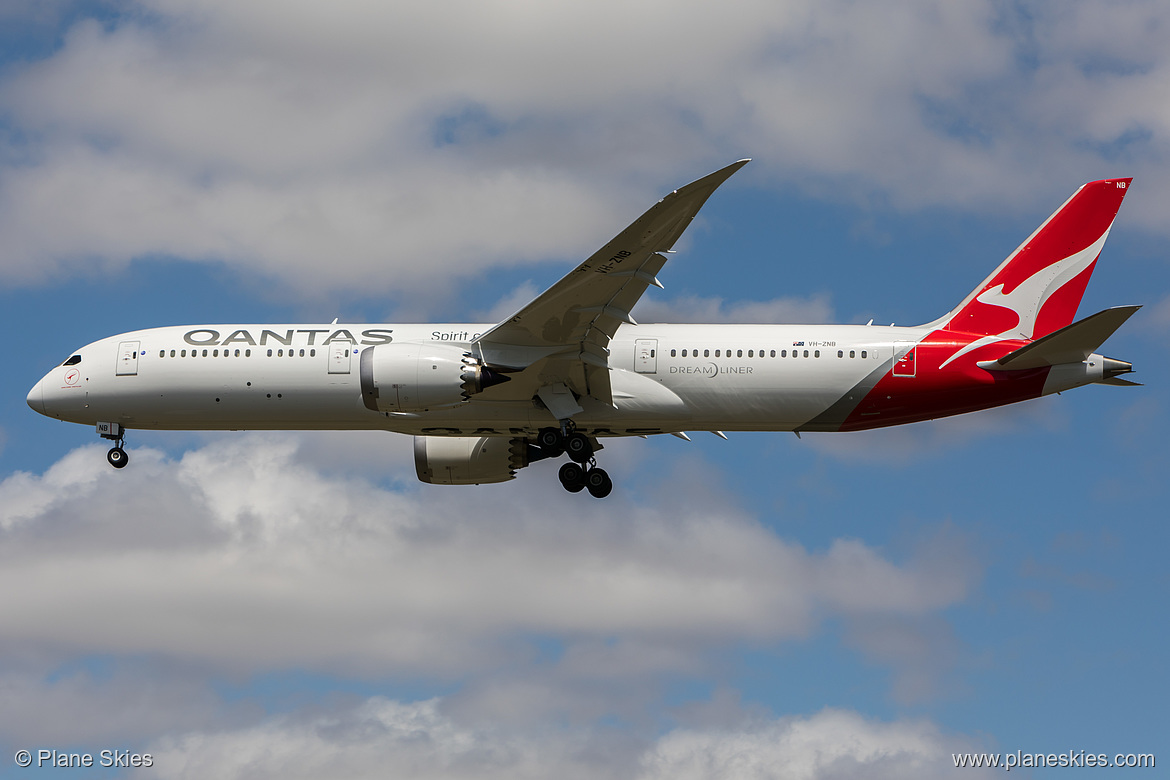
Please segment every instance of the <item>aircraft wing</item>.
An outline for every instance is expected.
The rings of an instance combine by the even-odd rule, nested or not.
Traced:
[[[622,323],[634,323],[629,313],[649,285],[661,286],[655,276],[667,261],[662,253],[670,250],[714,190],[750,160],[741,160],[670,193],[579,266],[508,319],[483,334],[475,341],[484,360],[495,366],[538,373],[535,382],[508,383],[510,393],[564,384],[578,395],[587,395],[611,405],[608,343]]]

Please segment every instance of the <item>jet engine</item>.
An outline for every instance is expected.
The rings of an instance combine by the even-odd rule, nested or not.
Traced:
[[[366,348],[360,355],[360,384],[365,407],[377,412],[417,412],[460,405],[485,388],[507,381],[509,377],[486,367],[468,351],[452,345],[393,343]]]
[[[449,485],[462,484],[481,484],[507,481],[514,478],[516,470],[529,464],[529,445],[525,438],[414,436],[414,448],[416,471],[419,479],[424,483]]]

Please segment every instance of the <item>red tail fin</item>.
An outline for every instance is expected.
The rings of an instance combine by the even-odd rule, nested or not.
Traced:
[[[1009,338],[1036,339],[1068,325],[1072,322],[1109,230],[1132,178],[1095,181],[1084,185],[1050,217],[954,310],[937,323],[948,330]]]

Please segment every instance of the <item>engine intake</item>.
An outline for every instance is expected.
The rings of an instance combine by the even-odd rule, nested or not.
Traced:
[[[485,366],[468,351],[449,345],[394,343],[365,348],[360,355],[360,381],[363,401],[366,407],[376,412],[417,412],[460,405],[488,387],[508,381],[509,377]]]

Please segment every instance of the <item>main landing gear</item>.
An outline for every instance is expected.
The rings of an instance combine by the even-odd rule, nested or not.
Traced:
[[[611,493],[613,486],[612,481],[606,471],[596,466],[593,444],[589,437],[579,431],[563,430],[555,428],[545,428],[538,433],[537,444],[547,457],[557,457],[566,452],[571,461],[562,465],[557,475],[563,487],[570,492],[577,493],[586,488],[593,497],[604,498]]]
[[[128,456],[124,449],[124,429],[119,423],[97,423],[97,431],[102,438],[114,441],[115,445],[107,453],[107,460],[112,467],[119,469],[124,468],[128,462]]]

